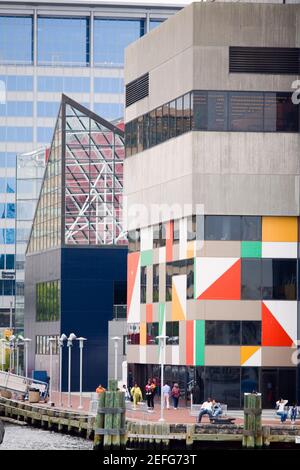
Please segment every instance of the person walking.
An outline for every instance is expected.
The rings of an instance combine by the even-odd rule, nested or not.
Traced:
[[[142,400],[142,393],[140,388],[136,382],[135,384],[131,390],[131,395],[133,398],[133,409],[136,409],[136,405]]]
[[[291,408],[290,410],[290,414],[291,424],[295,424],[297,416],[297,405],[298,404],[294,403]]]
[[[286,404],[287,406],[288,400],[281,398],[276,402],[277,413],[276,413],[279,417],[280,415],[281,421],[282,423],[286,421],[288,414],[285,409]]]
[[[206,414],[210,417],[212,416],[212,408],[213,404],[211,398],[208,398],[201,406],[201,407],[198,418],[198,423],[201,423],[202,417],[202,416]]]
[[[171,395],[173,399],[173,406],[177,411],[178,407],[179,399],[180,395],[180,391],[178,383],[174,383],[171,393]]]
[[[169,399],[171,391],[171,389],[168,383],[165,383],[162,390],[163,396],[163,400],[164,408],[170,409]]]
[[[145,394],[147,402],[148,410],[153,410],[154,408],[154,399],[155,389],[156,387],[154,383],[149,379],[145,387]]]
[[[123,392],[125,397],[125,401],[129,401],[131,400],[131,396],[127,386],[126,384],[123,384],[122,391]]]

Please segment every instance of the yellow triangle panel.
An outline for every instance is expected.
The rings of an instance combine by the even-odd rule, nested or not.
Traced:
[[[254,353],[260,349],[260,346],[242,346],[241,349],[241,365],[243,365]]]
[[[183,309],[177,293],[176,287],[175,286],[173,282],[172,289],[172,321],[176,321],[185,320],[185,317]]]

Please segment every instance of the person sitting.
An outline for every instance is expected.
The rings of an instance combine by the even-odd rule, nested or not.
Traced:
[[[221,415],[222,413],[222,408],[220,403],[215,400],[212,400],[212,417],[215,418]]]
[[[201,406],[201,407],[198,418],[198,423],[201,423],[202,417],[202,416],[206,414],[210,417],[208,418],[212,417],[212,402],[211,398],[208,398]]]
[[[96,389],[96,393],[101,393],[106,391],[106,390],[100,383]]]
[[[277,413],[276,413],[279,417],[280,415],[281,421],[282,423],[286,421],[288,414],[285,409],[285,407],[289,401],[282,398],[276,402]]]

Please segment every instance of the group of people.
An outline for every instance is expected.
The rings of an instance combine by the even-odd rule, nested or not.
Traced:
[[[288,403],[288,400],[281,398],[276,402],[277,415],[280,417],[282,423],[286,421],[287,420],[289,413],[290,415],[291,424],[295,424],[295,423],[297,416],[297,404],[295,403],[288,409],[286,408]]]
[[[180,396],[180,389],[178,383],[173,383],[172,389],[168,383],[165,383],[162,389],[164,407],[169,410],[170,406],[170,397],[173,401],[173,408],[178,409],[179,400]],[[144,388],[144,395],[147,402],[147,406],[149,411],[154,410],[154,399],[157,392],[157,384],[155,378],[151,379],[148,379],[147,383]],[[142,401],[143,395],[140,387],[136,382],[130,391],[131,398],[133,402],[133,407],[136,408],[136,405]]]
[[[198,423],[201,423],[202,418],[204,415],[208,415],[210,419],[211,418],[215,418],[220,415],[222,414],[222,409],[221,404],[214,399],[213,399],[209,397],[201,406],[198,418]]]

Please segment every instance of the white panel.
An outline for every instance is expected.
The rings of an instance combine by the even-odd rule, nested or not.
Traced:
[[[141,247],[140,251],[143,251],[153,249],[153,229],[151,225],[150,227],[142,228],[141,227],[140,235],[141,243]]]
[[[146,362],[146,350],[147,346],[146,345],[142,345],[139,347],[140,355],[140,361],[139,359],[140,364],[146,364],[147,360]]]
[[[159,263],[165,263],[166,261],[166,247],[160,247],[159,250]]]
[[[187,218],[181,218],[179,222],[179,258],[182,259],[186,259],[187,247]]]
[[[262,242],[262,257],[265,258],[297,258],[297,242]]]
[[[172,348],[172,365],[178,365],[180,364],[179,349],[179,345],[173,345]]]

